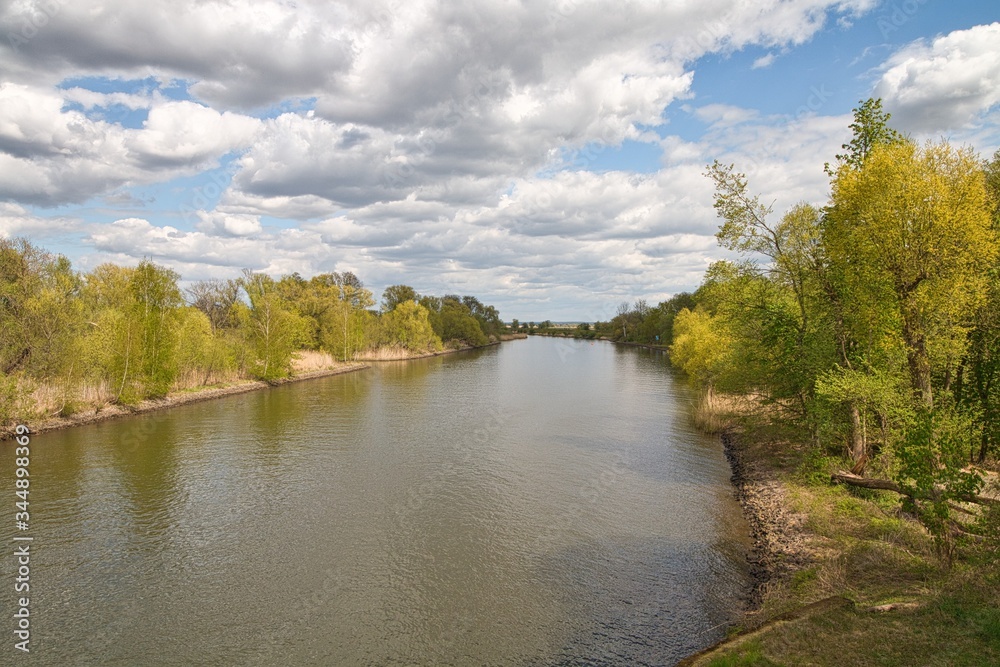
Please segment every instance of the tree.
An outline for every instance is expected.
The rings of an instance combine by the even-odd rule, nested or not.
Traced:
[[[481,327],[479,322],[472,314],[470,308],[456,297],[449,295],[442,299],[440,314],[441,330],[440,338],[444,341],[454,341],[473,346],[481,346],[489,342]]]
[[[735,264],[719,265],[710,269],[706,282],[716,294],[718,314],[731,321],[734,353],[745,390],[753,389],[797,411],[800,417],[806,419],[816,440],[819,426],[814,417],[815,379],[829,366],[834,350],[826,300],[822,288],[825,263],[821,241],[820,213],[809,204],[797,204],[779,219],[771,219],[772,207],[761,204],[758,196],[749,193],[748,180],[731,165],[722,165],[717,161],[709,166],[707,174],[715,184],[714,206],[723,223],[716,236],[722,246],[741,254],[741,261]],[[863,445],[851,448],[860,459],[863,453]]]
[[[7,374],[22,371],[41,379],[52,379],[61,374],[72,373],[77,356],[74,347],[83,327],[82,305],[79,299],[81,281],[65,257],[52,255],[23,239],[0,239],[0,372]]]
[[[163,396],[169,391],[177,372],[175,352],[177,314],[183,301],[177,285],[178,274],[144,259],[135,269],[106,264],[98,267],[86,276],[84,291],[90,314],[90,330],[84,343],[92,374],[108,383],[117,403],[132,404],[145,398]]]
[[[844,164],[839,171],[833,185],[832,204],[827,213],[823,237],[832,263],[853,269],[843,272],[849,294],[865,296],[897,317],[913,390],[929,410],[933,406],[932,363],[937,362],[946,371],[962,356],[971,317],[982,304],[986,289],[986,271],[996,260],[998,245],[995,231],[991,227],[989,201],[980,164],[970,150],[952,148],[947,144],[930,144],[921,149],[909,142],[874,146],[860,170]]]
[[[379,343],[383,345],[397,345],[416,352],[439,351],[442,347],[442,341],[435,333],[430,323],[428,310],[410,299],[397,304],[392,310],[381,317],[380,324],[381,335]]]
[[[714,317],[703,308],[699,307],[693,311],[685,308],[678,313],[674,322],[674,341],[670,351],[670,362],[683,370],[696,384],[705,389],[709,404],[712,404],[715,390],[721,377],[726,373],[731,363],[731,337],[720,319]]]
[[[213,332],[226,328],[233,328],[236,324],[233,318],[232,311],[234,304],[238,302],[241,287],[238,280],[211,280],[195,282],[187,290],[189,298],[188,302],[207,316]]]
[[[306,337],[306,326],[301,317],[280,297],[273,279],[245,268],[240,284],[247,296],[250,306],[236,309],[241,326],[254,353],[252,373],[255,377],[269,382],[288,375],[291,371],[291,359],[294,352]]]
[[[617,328],[621,328],[622,333],[621,341],[628,341],[628,333],[629,315],[631,311],[630,305],[627,301],[623,301],[616,307],[616,315],[613,321]]]
[[[393,285],[386,288],[383,293],[382,302],[382,312],[387,313],[391,312],[400,304],[404,302],[411,302],[416,303],[419,297],[416,292],[412,287],[405,285]]]
[[[139,325],[141,358],[139,373],[145,396],[161,397],[167,394],[177,373],[176,352],[176,326],[179,310],[183,301],[177,282],[179,275],[170,269],[158,266],[144,259],[133,272],[131,283],[131,288],[135,304],[135,315]]]
[[[995,452],[1000,442],[1000,261],[988,273],[988,286],[985,301],[975,316],[974,326],[970,332],[966,357],[957,374],[955,392],[956,400],[978,416],[976,427],[979,439],[978,451],[969,455],[979,463],[983,463],[990,452]],[[994,231],[1000,231],[1000,149],[984,167],[987,190],[991,196],[993,225]]]
[[[838,168],[846,166],[853,169],[860,169],[874,147],[902,142],[906,139],[898,132],[890,127],[888,123],[892,115],[883,111],[881,98],[870,98],[864,101],[859,102],[860,106],[854,109],[854,122],[849,126],[854,134],[849,143],[841,145],[846,153],[836,155]],[[829,176],[834,176],[837,170],[831,169],[828,163],[824,168]]]

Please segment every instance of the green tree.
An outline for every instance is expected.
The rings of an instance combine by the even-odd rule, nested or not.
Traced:
[[[674,322],[674,340],[670,352],[671,363],[681,369],[699,386],[705,390],[710,407],[713,401],[715,390],[721,379],[731,367],[732,339],[724,323],[718,318],[714,317],[703,308],[699,307],[692,311],[686,308],[682,309],[677,315]]]
[[[987,275],[988,285],[984,302],[976,314],[973,327],[970,333],[966,357],[957,374],[955,392],[957,402],[979,416],[974,428],[978,435],[978,451],[970,455],[979,463],[983,463],[990,452],[996,452],[1000,443],[1000,262],[996,262]],[[1000,149],[984,167],[987,190],[991,198],[993,227],[995,232],[1000,232]]]
[[[825,219],[824,240],[832,264],[853,268],[843,272],[848,293],[862,296],[897,316],[912,387],[928,409],[933,408],[932,365],[936,363],[947,377],[964,353],[971,317],[982,304],[987,287],[986,270],[995,263],[998,249],[996,233],[991,226],[989,201],[981,166],[970,150],[952,148],[946,144],[930,144],[921,149],[908,142],[873,147],[860,170],[845,164],[839,171],[833,185],[832,204]]]
[[[489,342],[481,327],[479,322],[472,314],[470,308],[455,296],[447,296],[442,299],[440,314],[441,330],[440,338],[444,341],[453,341],[473,346],[481,346]]]
[[[380,344],[390,346],[400,346],[415,352],[438,351],[442,350],[442,341],[434,332],[429,319],[429,312],[426,308],[411,300],[405,300],[398,303],[393,310],[383,315],[380,320]]]
[[[209,384],[216,375],[224,376],[235,368],[235,360],[232,347],[225,331],[213,331],[210,318],[201,310],[192,306],[188,306],[179,310],[177,329],[177,363],[179,376],[186,379],[186,384]]]
[[[382,312],[387,313],[391,312],[400,304],[406,302],[417,302],[419,297],[416,292],[412,287],[405,285],[393,285],[386,288],[383,293],[382,302]]]
[[[0,372],[7,374],[22,371],[38,379],[48,380],[75,372],[77,354],[75,348],[84,324],[82,305],[79,299],[81,281],[65,257],[52,255],[22,239],[0,239]]]
[[[177,372],[175,353],[177,315],[183,299],[177,285],[178,274],[144,259],[136,268],[127,268],[106,264],[98,267],[86,276],[85,298],[90,314],[91,331],[84,342],[93,375],[107,382],[117,402],[130,405],[145,398],[163,396],[169,391]]]
[[[291,357],[307,337],[307,325],[302,319],[279,294],[274,280],[268,276],[245,269],[240,282],[249,302],[249,308],[243,307],[236,310],[244,334],[254,353],[251,372],[255,377],[269,382],[291,374]]]
[[[860,102],[858,107],[853,110],[854,120],[850,126],[853,136],[849,143],[841,145],[846,153],[836,155],[838,169],[845,166],[854,169],[860,169],[874,147],[902,142],[906,139],[898,132],[889,126],[891,115],[883,110],[881,98],[870,98]],[[828,174],[832,176],[837,172],[827,164],[825,168]]]

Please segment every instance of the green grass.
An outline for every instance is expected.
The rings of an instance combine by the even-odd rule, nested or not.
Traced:
[[[1000,506],[985,524],[988,540],[964,543],[951,566],[942,559],[929,532],[913,517],[903,512],[899,494],[831,484],[829,474],[848,465],[832,452],[808,446],[809,437],[778,419],[761,419],[760,414],[737,416],[743,460],[754,466],[761,466],[785,488],[787,508],[801,525],[801,566],[769,583],[763,609],[743,619],[749,635],[732,637],[729,643],[695,663],[715,667],[789,665],[869,666],[1000,667]],[[827,609],[807,618],[770,622],[782,614],[831,596],[842,596],[854,602],[854,608]],[[873,470],[872,475],[891,476],[886,470]],[[887,605],[897,605],[889,611],[872,610]]]
[[[727,647],[706,659],[708,667],[790,665],[817,665],[835,667],[910,667],[914,665],[926,665],[934,667],[984,667],[1000,664],[1000,611],[981,588],[973,590],[951,591],[927,598],[923,607],[906,611],[878,613],[857,609],[838,609],[797,621],[776,624],[763,630],[753,638]]]
[[[755,642],[748,642],[731,654],[727,654],[713,659],[708,663],[708,667],[768,667],[780,665],[763,656],[761,648],[759,644]]]

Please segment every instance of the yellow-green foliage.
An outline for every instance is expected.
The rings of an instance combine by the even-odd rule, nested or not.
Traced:
[[[412,351],[439,351],[443,348],[441,339],[435,334],[429,319],[429,311],[423,306],[411,300],[405,300],[397,303],[393,310],[383,315],[380,319],[380,329],[379,342],[383,345],[389,345],[396,344]]]
[[[670,352],[671,362],[680,368],[699,385],[709,388],[713,387],[720,376],[725,372],[730,360],[731,350],[731,339],[720,320],[699,307],[693,311],[685,308],[676,315],[673,325],[674,340]]]

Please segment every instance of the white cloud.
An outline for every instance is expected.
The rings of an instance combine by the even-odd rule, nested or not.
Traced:
[[[47,206],[86,201],[100,194],[126,201],[135,186],[195,175],[234,155],[235,172],[214,206],[182,195],[187,221],[171,226],[136,207],[118,215],[89,211],[86,267],[101,258],[123,261],[148,255],[192,278],[231,276],[242,266],[273,273],[353,270],[375,287],[406,281],[421,291],[487,294],[507,316],[535,315],[562,316],[601,316],[604,305],[641,295],[653,300],[698,283],[707,264],[723,255],[712,238],[717,225],[703,166],[715,157],[735,162],[779,209],[800,199],[823,200],[826,185],[821,166],[844,142],[845,118],[770,118],[750,109],[691,99],[700,56],[752,47],[770,51],[754,65],[766,68],[777,54],[809,39],[833,18],[852,18],[872,8],[876,0],[707,0],[698,3],[622,0],[453,3],[440,0],[341,2],[119,0],[65,5],[16,52],[0,42],[0,200]],[[657,173],[562,171],[566,155],[593,145],[617,146],[627,139],[662,146],[664,167]],[[664,110],[684,101],[709,128],[701,140],[665,134]],[[124,127],[103,113],[116,104],[149,115],[142,127]],[[0,35],[18,28],[29,3],[9,3],[0,10]],[[13,209],[0,215],[0,230],[33,229],[33,213]],[[178,101],[149,82],[182,82],[193,99]],[[100,77],[122,92],[88,91],[87,77]]]
[[[895,53],[883,64],[881,77],[875,88],[875,95],[884,98],[886,108],[892,112],[895,125],[906,131],[932,133],[961,129],[977,123],[983,114],[1000,103],[1000,22],[952,32],[929,41],[920,40],[906,46]]]
[[[769,67],[776,59],[776,55],[772,52],[758,58],[754,61],[752,65],[752,69],[763,69]]]
[[[75,93],[65,97],[58,90],[7,83],[0,83],[0,197],[22,202],[49,206],[82,201],[110,192],[122,186],[167,180],[181,174],[190,174],[211,166],[224,154],[249,146],[261,125],[259,120],[228,112],[221,113],[194,103],[169,101],[153,106],[142,129],[129,129],[115,123],[91,119],[83,113],[65,108],[66,103],[80,98]]]
[[[47,217],[38,216],[21,206],[13,203],[6,203],[0,202],[0,238],[27,237],[36,241],[57,238],[62,235],[80,231],[80,221],[74,218],[65,216]]]
[[[262,227],[259,216],[236,213],[230,213],[217,209],[211,212],[205,211],[199,211],[197,216],[201,219],[197,226],[199,230],[211,235],[234,236],[240,237],[258,234],[262,231]]]
[[[723,104],[709,104],[692,110],[696,117],[706,123],[719,127],[726,127],[748,122],[759,117],[759,113],[754,110]]]
[[[126,144],[129,150],[145,168],[178,165],[204,165],[227,153],[250,146],[261,125],[259,120],[230,112],[219,113],[213,109],[187,101],[171,101],[152,107],[141,130],[128,133]]]

